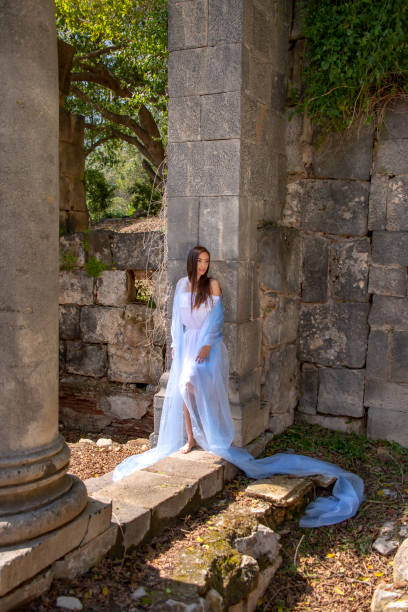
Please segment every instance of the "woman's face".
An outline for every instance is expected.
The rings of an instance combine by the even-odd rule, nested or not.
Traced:
[[[197,260],[197,280],[207,271],[209,266],[210,260],[208,253],[204,252],[201,252]]]

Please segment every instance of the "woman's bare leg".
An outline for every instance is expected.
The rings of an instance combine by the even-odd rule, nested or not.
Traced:
[[[184,402],[184,417],[187,436],[187,443],[181,447],[180,451],[185,454],[191,451],[196,445],[195,440],[193,436],[191,418],[187,407]],[[189,382],[188,387],[188,391],[191,399],[194,397],[191,388],[192,386]]]

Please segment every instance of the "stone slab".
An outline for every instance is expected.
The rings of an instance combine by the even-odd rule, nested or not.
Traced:
[[[112,246],[112,258],[114,265],[117,270],[155,270],[159,265],[161,261],[161,257],[163,241],[163,234],[160,230],[151,232],[129,233],[115,233],[113,237]]]
[[[368,230],[384,230],[386,222],[386,208],[388,185],[389,180],[387,176],[375,174],[371,178],[369,201]]]
[[[408,539],[405,539],[399,547],[394,559],[393,568],[393,580],[394,584],[398,587],[408,587]]]
[[[268,423],[268,428],[274,435],[278,435],[283,432],[289,427],[293,425],[295,417],[293,409],[289,413],[270,415]]]
[[[40,537],[17,545],[0,549],[0,597],[4,595],[40,572],[50,565],[55,561],[85,542],[92,522],[92,515],[95,511],[98,517],[91,530],[93,534],[97,533],[96,525],[104,526],[106,522],[100,521],[101,513],[101,503],[88,505],[82,513],[72,521],[62,527]]]
[[[170,143],[200,140],[200,105],[198,96],[187,96],[183,97],[170,98],[168,102],[168,137]]]
[[[22,609],[21,606],[38,597],[49,589],[51,585],[54,576],[52,570],[49,569],[38,574],[34,577],[4,596],[0,598],[0,610],[3,612],[8,612],[17,608]]]
[[[158,381],[163,370],[163,358],[161,348],[156,346],[150,347],[135,347],[124,345],[108,345],[108,355],[109,359],[108,376],[108,380],[126,383],[147,383],[156,384]]]
[[[169,197],[168,202],[167,225],[168,253],[170,258],[185,258],[190,249],[199,243],[199,217],[200,199],[197,197]],[[206,247],[211,249],[211,244]]]
[[[110,503],[100,502],[99,500],[93,499],[91,495],[88,499],[88,504],[84,512],[88,517],[88,525],[86,533],[84,537],[81,541],[81,546],[83,546],[94,539],[101,534],[105,533],[110,528],[112,513],[112,506]]]
[[[269,478],[258,480],[246,487],[245,492],[247,496],[265,500],[275,506],[282,507],[288,507],[294,505],[307,495],[312,489],[313,485],[309,479],[301,478],[293,478],[283,475],[276,475]]]
[[[152,522],[156,523],[176,517],[192,500],[198,490],[198,483],[193,479],[181,476],[177,477],[143,471],[138,471],[121,480],[113,483],[95,493],[94,497],[102,501],[111,500],[113,505],[113,516],[115,512],[115,503],[132,505],[152,512]]]
[[[296,422],[306,423],[320,426],[327,429],[337,431],[344,433],[348,433],[365,434],[365,428],[364,419],[353,419],[349,417],[344,417],[318,414],[314,415],[297,413],[296,418]]]
[[[299,295],[301,286],[301,240],[298,231],[288,228],[265,227],[259,234],[258,250],[259,272],[259,280],[267,289],[287,294]]]
[[[86,344],[79,341],[67,341],[66,346],[66,366],[67,372],[74,374],[99,378],[106,373],[107,365],[107,354],[106,347],[101,344]]]
[[[85,307],[81,309],[80,323],[81,335],[83,341],[93,343],[108,343],[113,344],[120,343],[123,339],[124,317],[124,308],[104,307],[93,306],[95,307]]]
[[[317,411],[320,413],[327,414],[349,416],[357,418],[364,416],[364,409],[363,400],[364,392],[365,370],[359,370],[332,368],[319,368],[319,378],[320,382],[319,387]]]
[[[340,179],[352,179],[369,180],[371,167],[374,131],[372,127],[366,127],[358,130],[356,129],[349,130],[345,133],[337,133],[329,135],[320,147],[315,146],[313,149],[313,170],[316,177]]]
[[[384,266],[373,264],[370,266],[368,292],[380,295],[386,295],[400,297],[405,297],[407,294],[407,271],[405,267],[399,266]]]
[[[373,299],[373,304],[370,311],[369,320],[370,327],[380,328],[388,330],[408,331],[408,298],[404,298],[387,296],[375,295]]]
[[[356,301],[368,301],[367,287],[368,273],[369,268],[368,265],[370,250],[370,239],[365,237],[364,238],[348,240],[341,240],[331,244],[329,255],[329,283],[331,295],[335,300]]]
[[[240,190],[240,139],[229,139],[227,140],[209,141],[182,143],[170,143],[168,147],[168,190],[172,197],[180,197],[238,195]]]
[[[87,489],[88,495],[92,497],[92,494],[105,487],[112,483],[113,470],[101,476],[96,477],[92,477],[85,480],[84,483]]]
[[[120,306],[125,305],[128,303],[131,290],[128,286],[128,277],[125,271],[117,270],[105,270],[96,281],[96,303],[105,306]]]
[[[93,303],[93,293],[94,279],[88,275],[85,271],[61,271],[59,274],[59,304],[69,304],[88,305]]]
[[[241,97],[239,91],[200,96],[200,136],[201,140],[213,140],[231,138],[239,138],[241,134],[240,123],[240,105]]]
[[[392,338],[390,360],[390,377],[393,381],[403,383],[408,383],[408,332],[401,331],[392,333]]]
[[[80,308],[75,305],[59,305],[59,333],[60,339],[69,340],[74,340],[80,338],[80,328],[79,324],[80,320]]]
[[[408,139],[397,139],[380,142],[377,152],[375,163],[375,172],[384,175],[395,175],[408,174]]]
[[[397,264],[401,266],[408,266],[408,232],[373,231],[372,239],[372,261],[381,265],[393,264]]]
[[[299,356],[302,361],[318,363],[322,365],[335,366],[344,366],[356,368],[363,367],[365,363],[368,328],[367,322],[368,310],[368,304],[358,303],[332,303],[334,304],[311,305],[303,308],[300,315],[299,326]]]
[[[221,0],[209,0],[208,44],[213,45],[222,43],[239,42],[242,38],[242,0],[230,0],[226,3]]]
[[[232,43],[195,49],[179,50],[170,53],[169,64],[168,90],[170,98],[180,96],[198,95],[239,90],[241,86],[241,62],[242,48],[240,43]]]
[[[387,212],[386,229],[390,231],[408,231],[408,176],[397,176],[389,180],[387,199]]]
[[[291,218],[297,218],[297,225],[306,231],[322,232],[330,234],[354,236],[365,236],[367,229],[369,183],[357,181],[305,179],[293,182],[288,184],[287,205],[292,211]]]
[[[367,435],[369,438],[394,441],[400,444],[408,449],[408,437],[406,433],[408,430],[408,411],[403,412],[398,410],[371,407],[368,409],[367,422]]]
[[[267,406],[271,415],[284,414],[291,414],[298,401],[298,389],[299,367],[296,355],[296,344],[284,345],[277,349],[268,352],[264,359],[263,380],[263,385],[261,395],[262,402]]]
[[[389,334],[385,331],[373,328],[372,328],[369,335],[366,366],[367,376],[373,378],[380,378],[384,380],[387,378],[387,365]]]
[[[170,0],[168,4],[169,12],[169,50],[172,51],[179,49],[195,48],[207,45],[207,31],[208,27],[207,22],[208,17],[207,0],[191,0],[188,2],[179,2],[174,0]]]
[[[248,444],[267,429],[269,413],[267,407],[260,403],[259,398],[255,398],[237,406],[231,405],[231,410],[233,413],[233,419],[235,428],[235,433],[233,443],[238,446],[242,447]],[[234,412],[240,416],[234,416]]]
[[[106,265],[109,266],[113,265],[111,246],[111,240],[113,240],[113,234],[108,230],[99,229],[101,230],[90,230],[87,235],[88,236],[89,252],[89,257],[95,257]]]
[[[303,264],[302,287],[302,300],[306,302],[325,302],[327,299],[328,283],[328,241],[322,237],[316,236],[310,237],[306,235],[303,239]]]
[[[375,379],[368,378],[366,382],[364,402],[366,406],[377,409],[382,412],[384,419],[388,411],[395,411],[400,413],[402,419],[402,414],[408,414],[408,384],[400,384],[393,382],[387,382]]]
[[[408,138],[408,123],[407,121],[408,105],[404,98],[395,98],[387,107],[387,111],[384,120],[384,125],[381,134],[381,140],[388,140]]]
[[[152,466],[144,471],[178,477],[184,477],[188,475],[189,479],[199,482],[199,493],[202,500],[208,499],[217,493],[222,490],[224,482],[223,479],[223,466],[214,464],[206,464],[202,462],[191,460],[190,453],[182,459],[182,452],[178,457],[172,456],[168,457],[157,462]]]
[[[300,412],[308,414],[316,414],[317,410],[317,403],[319,387],[319,369],[311,364],[304,363],[301,372],[299,405],[297,409]]]
[[[151,525],[151,510],[147,510],[131,503],[126,503],[126,501],[114,500],[113,503],[112,518],[114,523],[118,526],[117,537],[116,541],[112,549],[112,554],[118,557],[122,557],[125,552],[133,548],[143,541],[150,531]]]
[[[85,544],[64,556],[64,558],[57,561],[53,564],[54,577],[59,578],[72,579],[76,576],[84,573],[94,566],[109,552],[116,542],[118,527],[117,525],[112,525],[106,530]]]
[[[240,201],[238,197],[234,196],[226,196],[222,197],[204,197],[200,198],[199,214],[199,244],[206,244],[210,251],[212,263],[216,260],[237,260],[243,256],[240,238],[240,231],[242,222],[240,212]],[[249,228],[245,226],[245,232],[249,234]]]

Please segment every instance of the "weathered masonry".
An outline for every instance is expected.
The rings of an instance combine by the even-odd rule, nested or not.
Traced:
[[[108,432],[126,431],[128,435],[148,435],[152,430],[153,397],[157,383],[163,371],[165,334],[157,309],[149,307],[149,294],[140,302],[137,289],[141,287],[154,293],[155,304],[160,300],[158,262],[161,257],[163,232],[122,233],[104,229],[93,229],[83,233],[64,234],[60,238],[60,292],[59,296],[60,374],[60,421],[68,427],[81,429],[87,432],[104,430]],[[95,277],[88,273],[87,264],[99,261],[99,274]]]
[[[205,245],[212,253],[212,271],[221,281],[227,306],[225,331],[231,362],[231,405],[236,428],[236,442],[243,445],[265,429],[280,432],[297,418],[342,431],[366,432],[372,437],[393,439],[408,447],[408,301],[407,292],[408,238],[408,104],[396,101],[388,110],[384,128],[378,136],[371,127],[345,136],[328,138],[321,150],[315,144],[316,136],[307,120],[296,115],[290,122],[286,101],[288,83],[298,81],[304,47],[296,7],[286,0],[169,0],[169,61],[168,234],[170,286],[183,274],[186,251],[197,242]],[[159,412],[161,397],[155,400]]]

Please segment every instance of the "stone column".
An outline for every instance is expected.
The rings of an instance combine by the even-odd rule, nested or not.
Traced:
[[[282,167],[282,121],[272,112],[277,89],[285,87],[277,62],[286,62],[288,34],[288,14],[292,4],[284,0],[274,3],[257,0],[169,0],[169,97],[168,198],[168,277],[172,289],[176,279],[185,273],[185,262],[188,249],[199,243],[209,249],[212,258],[211,273],[221,282],[226,310],[225,336],[229,352],[231,373],[230,400],[235,426],[235,444],[244,445],[264,431],[268,425],[268,409],[260,400],[261,370],[261,329],[259,307],[259,285],[257,273],[257,224],[271,216],[270,209],[280,205],[280,189],[279,172]]]
[[[0,102],[0,197],[2,229],[0,260],[1,293],[0,301],[0,548],[25,541],[63,525],[81,512],[87,501],[86,491],[82,482],[66,474],[69,458],[69,450],[58,432],[58,187],[58,76],[54,5],[49,1],[39,3],[34,0],[0,0],[0,70],[2,86]]]

